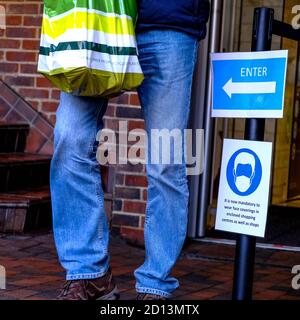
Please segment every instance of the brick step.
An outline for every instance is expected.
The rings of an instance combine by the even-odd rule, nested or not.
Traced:
[[[0,232],[7,233],[24,233],[44,229],[50,229],[52,226],[52,218],[51,197],[49,187],[43,187],[43,188],[14,192],[4,193],[0,193]],[[105,207],[108,219],[111,220],[112,198],[112,194],[108,193],[104,193]]]
[[[22,152],[25,150],[26,142],[30,127],[28,124],[22,123],[18,123],[4,122],[0,121],[0,153],[18,152]]]
[[[20,233],[43,229],[50,229],[52,225],[51,202],[49,187],[45,187],[43,188],[35,189],[24,191],[5,193],[0,193],[0,232],[15,233]]]
[[[8,192],[27,189],[35,188],[49,185],[49,179],[50,163],[51,157],[42,155],[23,153],[4,153],[0,155],[0,192]]]

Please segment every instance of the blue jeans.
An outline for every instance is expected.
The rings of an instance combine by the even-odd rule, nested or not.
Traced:
[[[51,187],[55,241],[60,261],[67,273],[67,280],[100,278],[109,269],[109,229],[104,207],[104,196],[101,184],[99,168],[96,158],[97,145],[96,134],[103,126],[102,118],[108,105],[106,99],[80,97],[62,93],[57,115],[57,120],[54,133],[54,152],[51,164]],[[146,255],[144,264],[135,271],[136,291],[143,293],[151,293],[169,297],[179,285],[177,280],[170,273],[178,258],[186,236],[188,199],[189,195],[184,161],[180,164],[150,164],[151,148],[148,148],[147,176],[148,180],[148,197],[145,224],[145,239]],[[152,129],[186,129],[188,121],[192,80],[197,53],[198,41],[191,36],[177,31],[167,30],[150,30],[137,35],[141,65],[145,75],[145,80],[139,89],[139,93],[145,121],[145,127],[150,138]]]

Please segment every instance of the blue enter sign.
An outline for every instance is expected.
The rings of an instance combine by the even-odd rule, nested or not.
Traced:
[[[283,111],[287,64],[288,50],[242,53],[216,53],[211,55],[212,75],[213,82],[212,103],[212,117],[246,117],[281,118],[283,115]]]

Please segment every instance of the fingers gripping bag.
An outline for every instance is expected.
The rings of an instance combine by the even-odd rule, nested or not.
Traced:
[[[137,4],[135,0],[45,0],[38,67],[38,71],[46,77],[57,87],[63,91],[82,96],[96,96],[109,97],[125,91],[134,89],[140,85],[143,80],[143,74],[139,62],[135,34],[135,24],[137,16]]]

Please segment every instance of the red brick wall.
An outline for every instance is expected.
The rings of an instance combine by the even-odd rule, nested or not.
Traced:
[[[0,30],[0,75],[1,79],[15,90],[22,96],[38,111],[43,113],[53,124],[55,120],[55,113],[58,102],[59,91],[51,86],[49,82],[36,72],[37,68],[36,62],[37,62],[39,43],[41,21],[43,6],[43,1],[35,0],[30,1],[18,0],[11,0],[9,1],[0,1],[0,5],[4,6],[6,11],[6,30]]]
[[[25,151],[25,152],[34,153],[46,154],[51,155],[53,152],[53,126],[41,114],[36,112],[24,99],[7,85],[0,80],[0,121],[9,122],[14,122],[16,121],[29,124],[30,126],[30,130]]]
[[[55,113],[58,105],[59,93],[49,82],[36,72],[39,43],[41,20],[43,8],[43,0],[14,0],[0,1],[0,5],[5,7],[6,13],[6,30],[0,30],[0,78],[23,98],[37,111],[43,115],[54,125],[55,121]],[[147,182],[145,176],[143,165],[136,166],[128,165],[116,166],[116,184],[114,190],[113,229],[131,241],[142,243],[144,238],[142,228],[144,221],[144,217]],[[136,93],[128,93],[111,101],[105,119],[106,127],[118,130],[118,120],[128,120],[128,129],[143,128],[139,103]]]

